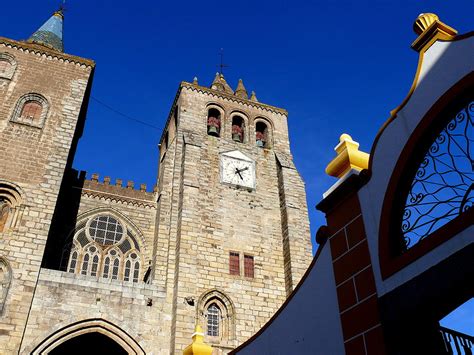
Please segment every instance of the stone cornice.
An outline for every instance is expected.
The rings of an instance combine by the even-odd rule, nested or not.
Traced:
[[[6,45],[6,47],[18,49],[23,51],[41,55],[45,55],[51,58],[61,59],[67,62],[84,65],[93,68],[95,67],[95,63],[93,60],[87,59],[80,57],[66,54],[59,52],[40,45],[19,41],[12,40],[4,37],[0,37],[0,44]]]
[[[266,111],[284,115],[287,116],[288,114],[287,110],[258,102],[240,98],[230,94],[220,91],[215,90],[205,87],[191,83],[182,81],[179,88],[187,88],[191,90],[203,93],[221,98],[244,105],[265,110]]]
[[[75,187],[74,188],[81,189],[81,195],[87,197],[103,199],[109,201],[131,205],[138,207],[150,208],[155,209],[156,207],[156,203],[148,200],[144,200],[128,197],[118,195],[102,191],[94,190],[85,188]]]

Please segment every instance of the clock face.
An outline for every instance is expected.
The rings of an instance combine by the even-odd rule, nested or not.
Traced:
[[[233,152],[225,153],[221,155],[221,182],[233,185],[245,187],[251,189],[255,189],[255,162],[238,151]]]

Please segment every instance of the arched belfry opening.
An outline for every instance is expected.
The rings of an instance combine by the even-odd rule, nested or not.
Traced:
[[[208,110],[207,123],[207,134],[213,136],[218,137],[220,136],[221,124],[221,114],[219,110],[215,108],[211,108]]]
[[[126,350],[116,342],[107,336],[97,332],[93,332],[80,335],[72,338],[64,342],[49,352],[50,355],[58,355],[67,354],[71,355],[90,354],[106,354],[125,355],[129,353]]]

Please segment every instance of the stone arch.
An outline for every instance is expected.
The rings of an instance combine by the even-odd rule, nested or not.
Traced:
[[[128,217],[123,214],[119,211],[113,208],[109,207],[99,207],[87,211],[79,215],[77,219],[77,224],[78,226],[82,224],[81,222],[86,221],[95,216],[103,214],[109,214],[118,219],[126,227],[127,231],[131,231],[137,240],[140,246],[140,250],[145,254],[146,248],[145,238],[139,227]],[[74,233],[77,232],[75,228]]]
[[[30,353],[34,355],[46,354],[61,344],[68,340],[83,334],[96,332],[104,335],[115,341],[117,343],[126,351],[130,354],[142,355],[146,354],[144,350],[137,341],[124,330],[112,323],[103,319],[97,318],[95,319],[88,319],[76,322],[59,329],[54,332],[36,346]]]
[[[24,195],[21,189],[18,185],[8,182],[4,180],[0,180],[0,232],[9,230],[16,227],[22,215],[24,207]]]
[[[37,93],[27,93],[20,97],[17,102],[14,108],[10,121],[19,123],[38,128],[43,128],[49,109],[49,103],[47,99],[42,95]],[[37,119],[32,119],[28,117],[22,117],[22,113],[24,106],[31,102],[37,103],[41,108],[41,113]]]
[[[0,315],[2,314],[5,305],[12,279],[12,269],[9,263],[5,257],[0,257]]]
[[[14,56],[9,53],[5,52],[1,52],[3,53],[0,53],[0,62],[6,62],[8,66],[5,70],[0,70],[0,79],[5,79],[10,80],[12,79],[17,67],[17,62]]]
[[[231,126],[231,129],[234,122],[234,117],[240,117],[243,121],[243,126],[242,128],[243,132],[243,136],[242,143],[246,143],[250,141],[249,138],[249,120],[248,115],[243,112],[239,110],[234,110],[230,113],[229,117],[229,121]]]
[[[253,136],[253,140],[256,139],[259,124],[264,124],[266,127],[266,141],[265,148],[269,148],[273,147],[274,133],[274,126],[272,121],[265,117],[259,116],[255,118],[254,117],[253,124],[254,129]]]
[[[210,102],[206,104],[204,117],[205,115],[205,120],[207,129],[206,129],[209,134],[209,127],[208,122],[209,114],[211,110],[215,110],[219,112],[220,116],[219,118],[220,122],[219,138],[220,136],[221,138],[224,131],[225,133],[228,125],[226,111],[223,106],[214,102]]]
[[[231,299],[224,293],[216,289],[212,289],[205,292],[199,297],[196,316],[197,324],[201,324],[207,334],[207,309],[213,304],[217,305],[221,313],[221,328],[218,338],[219,341],[227,341],[232,342],[235,338],[235,307]]]

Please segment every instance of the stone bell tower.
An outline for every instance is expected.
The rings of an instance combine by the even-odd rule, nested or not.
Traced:
[[[265,324],[296,286],[309,264],[312,256],[309,225],[304,184],[294,165],[290,149],[287,124],[288,115],[286,110],[258,102],[254,92],[249,98],[241,79],[235,91],[228,85],[222,74],[217,74],[210,88],[198,84],[196,78],[193,83],[181,82],[160,142],[159,197],[158,205],[155,280],[163,280],[167,290],[167,300],[172,306],[171,351],[179,352],[187,345],[196,323],[203,327],[208,342],[220,353],[226,353],[248,338]]]
[[[62,11],[57,11],[26,41],[18,41],[0,37],[0,319],[0,352],[7,354],[19,352],[40,269],[44,249],[64,172],[70,167],[77,142],[82,133],[88,96],[94,65],[92,61],[63,53],[62,29],[63,17]]]

